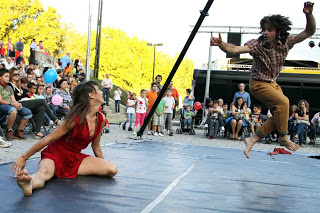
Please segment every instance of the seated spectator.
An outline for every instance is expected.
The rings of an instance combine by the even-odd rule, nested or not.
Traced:
[[[27,73],[27,78],[28,82],[31,82],[35,80],[33,77],[33,76],[30,72],[28,75]]]
[[[43,77],[36,77],[36,84],[39,85],[43,85],[42,78]]]
[[[61,79],[59,82],[60,89],[56,89],[53,94],[53,95],[57,95],[61,96],[63,100],[61,104],[58,107],[56,111],[57,114],[63,115],[65,116],[70,109],[70,106],[72,99],[70,94],[68,90],[67,92],[68,87],[68,83],[66,79]]]
[[[205,112],[205,118],[207,118],[206,122],[208,125],[208,120],[209,122],[208,118],[209,110],[213,108],[213,103],[214,103],[212,99],[210,98],[209,97],[206,101]]]
[[[13,140],[13,136],[19,139],[26,139],[23,135],[23,129],[24,127],[32,116],[32,114],[30,110],[22,106],[21,103],[17,102],[15,98],[14,93],[11,87],[7,85],[9,82],[9,71],[6,69],[1,69],[0,72],[0,94],[1,92],[0,99],[0,114],[3,115],[7,115],[7,128],[6,139],[9,141]],[[15,132],[13,130],[13,126],[16,119],[17,113],[21,118],[18,128]],[[15,74],[17,77],[19,76],[17,70]]]
[[[319,112],[315,114],[310,123],[311,123],[310,126],[310,142],[307,144],[311,145],[314,145],[316,136],[316,133],[317,131],[320,132],[320,112]]]
[[[226,123],[226,118],[227,120],[230,116],[230,111],[228,109],[228,105],[227,103],[223,103],[222,108],[221,115],[219,120],[219,124],[221,131],[225,131]]]
[[[261,128],[263,120],[263,115],[261,113],[261,106],[259,105],[254,105],[253,108],[253,112],[250,116],[250,125],[252,134],[255,134],[255,131]]]
[[[60,125],[61,121],[53,114],[48,105],[44,99],[30,99],[28,94],[27,85],[28,84],[29,88],[32,88],[29,90],[31,94],[31,92],[36,90],[36,85],[30,81],[29,84],[27,80],[24,76],[20,81],[18,74],[17,76],[18,72],[16,69],[11,69],[10,72],[10,83],[8,84],[13,90],[14,95],[15,99],[21,103],[23,107],[28,108],[26,109],[32,110],[31,111],[35,118],[35,126],[33,130],[34,137],[37,139],[42,139],[43,135],[40,131],[41,127],[43,123],[45,112],[49,116],[51,120],[53,120],[56,125]]]
[[[292,128],[294,124],[296,109],[297,111],[297,107],[296,105],[292,105],[290,108],[289,113],[288,128],[288,132],[290,133]],[[292,138],[291,139],[292,141]]]
[[[15,66],[14,62],[12,61],[11,57],[8,56],[7,59],[2,63],[4,64],[6,69],[8,70]]]
[[[20,65],[22,61],[22,64],[25,64],[24,55],[23,51],[22,53],[21,51],[20,53],[16,60],[16,65]]]
[[[186,106],[190,106],[191,107],[191,111],[194,111],[193,107],[194,103],[194,99],[195,99],[194,97],[191,89],[186,89],[186,94],[187,94],[183,100],[182,105],[183,103],[183,110],[187,109],[186,108]]]
[[[213,103],[213,107],[208,109],[208,122],[209,138],[210,140],[215,139],[216,139],[219,128],[219,117],[221,116],[221,112],[218,105],[218,101],[216,99]]]
[[[69,71],[70,73],[72,69],[72,67],[70,65],[70,63],[68,63],[66,67],[64,69],[64,76],[66,77]]]
[[[245,113],[246,109],[244,105],[243,99],[242,97],[238,97],[235,102],[235,103],[231,105],[232,111],[232,115],[231,126],[232,134],[231,139],[238,139],[238,135],[241,129],[242,129],[243,123],[244,111]]]
[[[78,84],[75,78],[71,72],[68,72],[67,76],[66,80],[67,79],[69,91],[72,93],[75,86]]]
[[[23,66],[19,66],[18,68],[19,76],[21,77],[25,77],[24,69]]]
[[[86,79],[86,75],[83,69],[81,68],[79,68],[79,74],[78,78],[80,82],[82,82]]]
[[[296,125],[298,125],[295,137],[295,139],[299,139],[299,145],[303,147],[305,146],[304,136],[303,134],[307,124],[309,124],[310,126],[309,119],[309,103],[305,100],[300,100],[298,104],[298,107],[295,113],[295,119],[297,120]]]
[[[218,105],[221,111],[222,111],[224,102],[225,101],[221,98],[219,98],[218,101]]]
[[[192,120],[195,115],[196,117],[197,111],[196,109],[195,112],[192,112],[191,110],[191,106],[187,105],[186,108],[186,110],[183,115],[184,117],[183,124],[185,128],[190,129],[191,129],[192,124]]]

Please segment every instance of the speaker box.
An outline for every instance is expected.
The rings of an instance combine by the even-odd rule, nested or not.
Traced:
[[[230,33],[232,32],[228,33],[228,35],[227,42],[230,43],[235,44],[233,45],[240,46],[241,44],[241,33]],[[240,58],[240,54],[231,54],[227,53],[226,56],[228,58]]]

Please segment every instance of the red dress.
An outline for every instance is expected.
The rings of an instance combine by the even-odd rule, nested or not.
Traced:
[[[76,178],[79,167],[83,159],[89,156],[81,153],[81,150],[86,148],[89,144],[91,142],[101,133],[103,118],[102,114],[98,113],[97,123],[95,132],[93,137],[91,139],[90,136],[89,127],[87,121],[84,126],[80,126],[78,117],[73,120],[76,122],[76,127],[68,134],[50,143],[41,153],[41,159],[50,159],[54,161],[55,167],[55,175],[59,178]]]

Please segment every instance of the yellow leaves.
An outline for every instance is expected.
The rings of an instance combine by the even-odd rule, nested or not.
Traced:
[[[49,53],[53,56],[60,57],[67,52],[71,52],[71,58],[76,59],[80,59],[85,63],[87,44],[87,35],[76,31],[72,26],[61,23],[61,16],[55,8],[49,7],[45,10],[39,0],[0,0],[0,12],[1,16],[0,21],[0,40],[6,43],[9,37],[12,38],[12,46],[21,36],[25,45],[25,55],[29,57],[29,45],[34,37],[37,41],[42,40],[44,47],[49,49]],[[118,29],[110,28],[102,28],[99,70],[99,79],[103,79],[106,73],[110,73],[114,84],[126,90],[130,90],[139,94],[141,89],[150,89],[152,81],[153,65],[153,47],[147,46],[147,41],[141,40],[137,37],[130,37],[124,32]],[[191,87],[191,82],[193,74],[193,61],[184,58],[173,80],[174,86],[179,92],[184,94],[186,89]],[[163,85],[178,57],[172,57],[162,53],[157,49],[156,55],[155,76],[159,74],[163,76]],[[91,54],[90,67],[94,69],[95,52],[96,32],[92,31],[91,36]]]

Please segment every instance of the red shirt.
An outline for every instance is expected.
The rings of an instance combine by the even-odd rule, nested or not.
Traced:
[[[0,55],[4,56],[5,54],[5,50],[6,52],[5,48],[1,47],[3,48],[0,48]]]

